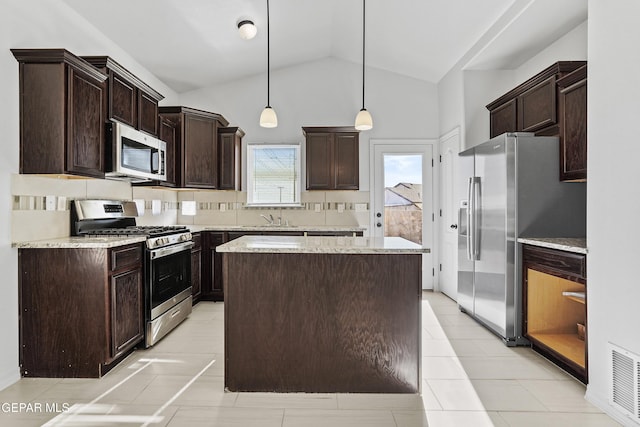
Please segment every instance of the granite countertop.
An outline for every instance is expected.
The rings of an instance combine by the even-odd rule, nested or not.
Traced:
[[[355,226],[333,226],[311,225],[284,225],[280,226],[276,225],[185,225],[191,232],[212,231],[271,231],[275,232],[279,231],[306,232],[310,231],[325,232],[349,232],[366,231],[367,227]]]
[[[517,242],[537,246],[555,249],[578,253],[587,254],[587,247],[586,238],[535,238],[518,238]]]
[[[73,236],[60,238],[18,242],[13,242],[11,247],[20,248],[109,248],[121,246],[129,244],[138,243],[146,241],[146,236],[124,236],[102,237],[92,237]]]
[[[313,253],[336,254],[412,254],[429,253],[430,249],[421,247],[417,244],[402,238],[396,237],[374,238],[370,237],[299,236],[244,236],[217,247],[217,252],[241,253]]]

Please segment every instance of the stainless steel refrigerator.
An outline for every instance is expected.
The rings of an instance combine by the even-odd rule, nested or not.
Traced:
[[[460,189],[464,196],[460,203],[458,229],[458,307],[498,335],[510,346],[528,344],[523,336],[521,251],[516,239],[520,237],[586,237],[586,183],[559,182],[559,142],[557,137],[537,137],[530,133],[506,133],[460,153]]]

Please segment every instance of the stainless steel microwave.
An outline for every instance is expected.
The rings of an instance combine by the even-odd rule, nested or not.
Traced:
[[[132,181],[144,181],[153,180],[166,181],[166,143],[154,137],[116,121],[112,121],[107,127],[107,178],[128,179]]]

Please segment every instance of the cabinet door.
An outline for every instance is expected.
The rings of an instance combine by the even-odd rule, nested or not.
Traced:
[[[217,148],[216,144],[217,134],[217,122],[213,120],[189,115],[185,115],[184,125],[185,127],[183,146],[183,165],[184,186],[189,187],[215,189],[217,186]]]
[[[159,121],[159,138],[166,143],[166,155],[165,162],[166,176],[167,178],[163,185],[172,186],[176,186],[176,132],[177,132],[175,123],[162,117]]]
[[[315,133],[311,134],[307,134],[306,143],[306,178],[307,183],[306,188],[309,190],[322,190],[331,189],[333,184],[333,152],[332,147],[333,135],[329,133]]]
[[[200,297],[202,289],[201,288],[201,261],[202,249],[198,250],[191,250],[191,274],[192,296],[194,301]]]
[[[127,350],[142,340],[144,336],[144,317],[143,286],[141,269],[135,269],[112,276],[111,283],[111,356],[116,357],[121,353]]]
[[[65,169],[71,173],[76,173],[89,176],[104,177],[104,120],[102,107],[104,90],[102,85],[93,82],[81,73],[69,68],[68,75],[68,81],[67,128],[67,164]]]
[[[142,91],[138,91],[139,95],[138,116],[138,125],[139,129],[155,136],[158,136],[158,102],[149,95]]]
[[[239,189],[239,162],[240,150],[239,143],[236,143],[238,139],[234,133],[220,133],[218,142],[219,147],[219,157],[218,161],[219,173],[218,189],[229,190]]]
[[[213,233],[210,235],[209,246],[209,254],[211,278],[211,292],[214,300],[218,301],[222,301],[224,297],[222,270],[222,254],[217,252],[215,248],[225,242],[223,233]]]
[[[359,138],[357,133],[349,134],[336,134],[334,137],[334,169],[335,189],[340,190],[357,190],[359,187]]]
[[[507,132],[514,132],[518,130],[517,123],[517,99],[513,99],[490,111],[490,137],[492,138]]]
[[[129,82],[114,73],[110,78],[110,106],[109,117],[133,127],[137,126],[137,89]]]
[[[519,123],[518,130],[526,132],[531,132],[553,125],[557,123],[556,104],[556,77],[553,76],[528,90],[518,97],[518,101]]]
[[[572,85],[561,90],[560,95],[560,100],[562,115],[562,127],[560,161],[560,180],[586,180],[587,176],[587,113],[586,109],[587,105],[587,81],[585,77],[584,79]]]

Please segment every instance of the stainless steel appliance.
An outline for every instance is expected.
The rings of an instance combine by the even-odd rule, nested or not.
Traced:
[[[531,133],[509,133],[497,137],[460,153],[461,188],[466,197],[460,202],[458,234],[458,304],[460,308],[503,339],[508,346],[528,344],[523,335],[521,269],[521,254],[516,241],[518,237],[584,237],[586,233],[586,184],[559,182],[559,145],[557,137],[536,137]]]
[[[107,125],[107,159],[106,163],[107,169],[105,176],[109,178],[125,178],[132,181],[142,181],[155,180],[166,181],[166,143],[158,139],[114,120]]]
[[[190,231],[185,226],[136,226],[137,209],[135,203],[130,201],[96,200],[75,200],[71,206],[71,234],[79,236],[127,236],[140,235],[146,237],[145,248],[144,278],[145,286],[145,347],[152,346],[180,323],[188,317],[192,310],[191,281],[191,249],[194,245]]]

